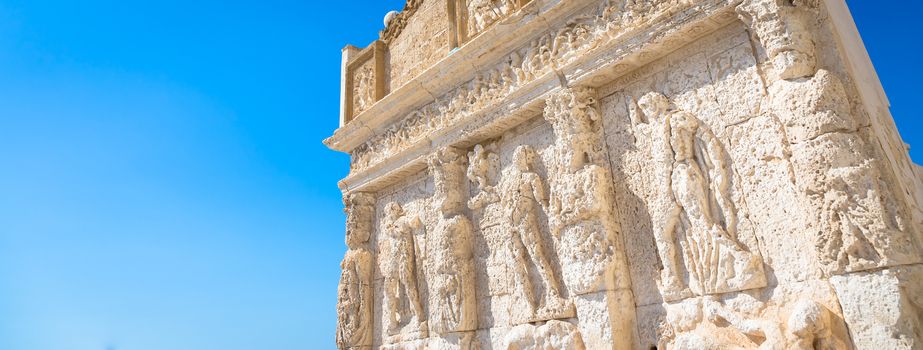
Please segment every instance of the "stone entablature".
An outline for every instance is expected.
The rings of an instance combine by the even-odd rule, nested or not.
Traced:
[[[696,3],[675,0],[660,2],[638,10],[618,11],[592,0],[547,0],[532,2],[515,15],[518,21],[508,24],[500,23],[413,80],[374,105],[362,116],[337,130],[325,143],[330,147],[353,155],[351,176],[345,182],[376,170],[374,177],[382,174],[388,159],[404,159],[424,154],[413,150],[433,141],[422,136],[445,134],[466,124],[464,120],[487,114],[496,114],[502,109],[513,114],[527,106],[514,101],[528,99],[536,109],[534,96],[548,92],[563,84],[587,83],[594,85],[630,71],[655,58],[657,52],[684,45],[685,41],[724,25],[735,19],[733,1],[709,0]],[[570,14],[549,30],[542,18]],[[616,52],[618,56],[605,58],[607,64],[595,66],[594,56],[607,52]],[[640,22],[637,27],[622,22],[625,18]],[[412,163],[400,163],[405,167],[422,165],[422,159]],[[545,11],[526,16],[532,6]],[[567,40],[567,45],[552,50],[551,45]],[[505,49],[513,53],[499,55]],[[658,40],[645,41],[647,36]],[[484,67],[480,73],[476,67]]]
[[[347,211],[347,246],[339,289],[337,341],[339,348],[424,349],[915,349],[923,346],[923,214],[923,173],[910,160],[887,109],[887,103],[843,0],[410,0],[368,49],[344,49],[343,124],[325,144],[352,156],[351,173],[340,183]]]

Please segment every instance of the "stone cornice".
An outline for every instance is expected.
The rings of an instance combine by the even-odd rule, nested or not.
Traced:
[[[728,0],[712,0],[693,3],[675,2],[675,8],[664,9],[658,16],[646,18],[644,23],[610,37],[603,38],[598,42],[585,42],[572,54],[561,52],[563,59],[539,70],[535,76],[524,79],[497,96],[478,96],[478,105],[463,111],[451,110],[451,105],[434,106],[441,100],[451,100],[451,95],[433,98],[428,89],[419,88],[417,94],[431,95],[414,104],[416,111],[396,124],[392,122],[414,108],[386,109],[396,104],[399,100],[384,101],[372,107],[376,113],[388,113],[390,123],[374,125],[358,124],[351,127],[351,134],[363,137],[350,143],[354,148],[345,148],[352,152],[357,146],[367,147],[370,137],[380,138],[387,133],[381,133],[382,126],[387,127],[392,136],[407,142],[386,151],[379,150],[381,159],[356,167],[352,173],[339,184],[344,191],[373,191],[391,183],[398,179],[425,169],[425,156],[438,147],[455,144],[465,145],[490,136],[541,113],[544,97],[558,89],[563,84],[569,86],[579,85],[598,86],[605,84],[698,38],[735,20],[734,7],[738,1]],[[541,37],[561,32],[561,27],[573,27],[572,23],[586,17],[581,13],[575,15],[573,11],[556,22],[540,21],[549,28],[537,36]],[[411,135],[415,130],[404,128],[406,123],[416,118],[427,122],[416,126],[425,128],[424,136],[415,138]],[[363,149],[353,153],[354,162],[361,159]],[[429,115],[418,111],[428,109],[441,115]],[[483,72],[495,66],[481,65],[488,67],[477,70]],[[453,120],[445,120],[445,113],[451,114]],[[380,117],[385,114],[368,114]],[[405,101],[402,106],[411,106]],[[451,86],[447,81],[442,85]]]
[[[487,69],[515,49],[526,44],[531,38],[550,29],[544,19],[566,17],[574,11],[596,1],[592,0],[534,0],[509,17],[500,21],[459,48],[403,85],[395,89],[368,109],[335,131],[333,135],[324,141],[327,146],[334,150],[348,153],[375,135],[384,132],[388,126],[403,117],[409,112],[432,101],[456,87],[470,81],[478,71]]]

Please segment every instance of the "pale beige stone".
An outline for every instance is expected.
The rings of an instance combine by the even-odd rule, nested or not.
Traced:
[[[344,48],[341,126],[325,144],[351,155],[351,172],[340,184],[347,209],[346,252],[338,295],[337,346],[346,349],[915,349],[923,345],[923,229],[923,171],[911,162],[887,109],[887,103],[843,0],[409,0],[402,11],[388,15],[379,40],[366,49]]]
[[[582,350],[586,349],[579,331],[576,326],[570,323],[562,321],[552,320],[540,326],[535,326],[530,324],[517,326],[511,329],[505,338],[506,346],[502,349],[511,350],[537,350],[550,349],[573,350]]]
[[[890,268],[874,272],[862,272],[832,277],[831,282],[835,288],[843,309],[844,316],[849,324],[849,330],[857,349],[918,349],[923,347],[923,291],[923,265]]]

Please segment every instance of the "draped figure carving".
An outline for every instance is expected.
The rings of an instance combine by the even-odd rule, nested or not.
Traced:
[[[423,225],[419,217],[407,217],[399,204],[392,202],[386,205],[382,228],[382,232],[386,235],[390,252],[386,266],[384,309],[388,311],[389,334],[398,334],[404,326],[421,331],[426,333],[426,316],[422,305],[419,281],[416,264],[416,256],[418,255],[417,236],[422,233]]]
[[[662,163],[664,192],[671,198],[669,208],[656,219],[660,227],[655,229],[654,234],[663,266],[661,284],[665,299],[672,300],[692,295],[703,295],[762,287],[766,283],[760,257],[746,249],[737,239],[737,211],[730,195],[731,171],[720,142],[703,122],[690,113],[672,109],[669,100],[661,93],[651,92],[641,97],[638,102],[640,109],[653,125],[652,138],[657,139],[652,154],[655,160]],[[683,281],[684,271],[688,276],[688,282]]]

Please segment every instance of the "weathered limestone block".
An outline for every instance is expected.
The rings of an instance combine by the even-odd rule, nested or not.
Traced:
[[[785,130],[779,122],[770,116],[762,115],[728,128],[729,141],[728,145],[749,209],[748,216],[756,227],[762,253],[768,270],[774,273],[768,284],[784,284],[820,278],[821,266],[814,251],[810,248],[814,246],[814,237],[809,235],[809,215],[802,209],[805,205],[796,185],[789,158],[790,152],[785,142]]]
[[[843,313],[849,325],[849,330],[856,349],[920,349],[923,345],[923,265],[912,265],[885,269],[872,272],[861,272],[831,277],[831,281],[843,306]]]
[[[389,90],[393,91],[399,88],[438,60],[446,56],[450,50],[448,33],[449,27],[447,0],[413,0],[408,1],[400,16],[392,20],[381,36],[381,40],[388,46],[389,56],[388,82]]]
[[[578,327],[587,349],[630,349],[635,340],[637,331],[636,327],[635,311],[631,291],[626,289],[613,290],[579,295],[573,297],[577,311]]]
[[[905,214],[898,204],[889,202],[893,196],[880,171],[880,161],[873,156],[874,150],[868,146],[859,123],[851,114],[850,105],[840,81],[824,69],[811,78],[794,81],[780,81],[772,86],[771,91],[774,112],[784,124],[792,142],[792,161],[797,184],[806,195],[813,214],[809,218],[814,225],[815,243],[822,266],[827,273],[832,274],[919,262],[920,251],[910,231]]]
[[[791,1],[787,0],[745,0],[736,8],[740,18],[753,29],[754,34],[765,49],[774,69],[774,75],[781,79],[787,79],[812,75],[816,65],[814,39],[808,26],[806,17],[811,14],[805,10],[804,0]]]

